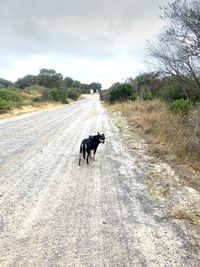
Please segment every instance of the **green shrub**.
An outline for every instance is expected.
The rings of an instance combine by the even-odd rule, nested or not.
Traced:
[[[149,91],[145,92],[144,96],[144,100],[153,100],[154,98],[153,94]]]
[[[41,99],[43,101],[53,101],[53,97],[51,91],[49,89],[45,88],[42,90]]]
[[[0,97],[0,113],[4,113],[11,110],[12,108],[13,110],[13,102],[9,101],[7,101],[3,99]]]
[[[42,102],[42,97],[37,97],[39,96],[33,98],[33,102],[40,103],[38,102]]]
[[[109,91],[107,88],[106,90],[102,90],[100,93],[100,100],[103,101],[108,101],[109,99]]]
[[[71,88],[67,90],[68,96],[70,98],[74,100],[77,100],[80,96],[80,94],[78,90],[74,88]]]
[[[52,96],[54,101],[59,102],[61,101],[63,104],[67,104],[68,103],[67,98],[68,94],[67,96],[67,91],[65,89],[55,88],[57,89],[52,89],[51,92]]]
[[[189,100],[179,99],[181,100],[176,100],[172,102],[169,106],[169,110],[174,113],[179,114],[186,114],[192,107],[191,102]]]
[[[137,97],[136,93],[132,93],[131,97],[130,98],[131,101],[135,101],[137,98]]]
[[[131,99],[132,93],[132,88],[130,84],[125,83],[123,84],[118,84],[112,87],[109,92],[108,98],[109,102],[124,101]]]
[[[23,101],[23,97],[20,94],[20,93],[13,90],[1,89],[0,90],[0,98],[4,99],[6,101],[21,102]]]
[[[18,108],[22,106],[24,97],[20,95],[20,93],[14,90],[6,89],[0,89],[0,112],[5,112],[13,109],[14,108]]]

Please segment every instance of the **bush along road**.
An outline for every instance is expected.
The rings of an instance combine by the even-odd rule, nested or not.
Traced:
[[[113,124],[109,116],[103,109],[96,94],[73,104],[46,111],[38,112],[0,121],[0,266],[106,266],[171,266],[199,266],[199,256],[197,248],[187,232],[187,228],[173,220],[164,213],[158,203],[150,198],[146,184],[147,175],[144,169],[138,167],[138,153],[132,154],[120,139],[117,128]],[[91,160],[89,165],[85,163],[78,167],[79,147],[81,140],[91,134],[96,134],[97,131],[106,135],[106,144],[99,145],[95,162]],[[145,154],[140,159],[145,165]]]

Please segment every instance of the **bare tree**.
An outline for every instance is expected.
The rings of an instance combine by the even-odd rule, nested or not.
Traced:
[[[199,1],[193,0],[176,0],[163,9],[164,13],[163,19],[169,19],[170,24],[166,30],[160,35],[159,42],[157,45],[151,46],[150,53],[159,63],[159,70],[168,75],[176,76],[180,83],[183,91],[186,98],[200,99],[200,5]]]

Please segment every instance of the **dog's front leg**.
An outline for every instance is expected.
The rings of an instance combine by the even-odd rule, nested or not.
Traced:
[[[95,156],[96,152],[97,149],[94,149],[94,150],[93,154],[94,152],[93,157],[94,162],[96,160]]]

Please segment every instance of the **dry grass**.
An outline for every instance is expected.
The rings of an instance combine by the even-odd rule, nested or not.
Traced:
[[[117,103],[113,105],[106,105],[106,107],[110,112],[118,111],[122,112],[122,114],[131,125],[136,128],[140,129],[140,132],[144,134],[149,138],[156,144],[161,148],[168,152],[174,153],[182,160],[197,170],[200,170],[200,138],[199,134],[200,130],[200,126],[198,112],[196,111],[183,118],[178,116],[174,115],[168,111],[166,105],[158,100],[148,102],[144,101]]]
[[[196,225],[200,225],[200,217],[199,213],[192,212],[188,212],[181,210],[177,210],[179,211],[172,211],[168,212],[168,214],[171,218],[181,220],[186,220],[190,223]]]
[[[47,103],[43,102],[45,103],[36,103],[33,105],[23,106],[23,107],[19,109],[15,109],[7,113],[0,114],[0,119],[5,119],[10,117],[17,116],[22,114],[29,113],[42,110],[49,109],[62,105],[62,104],[56,102],[54,103]]]

